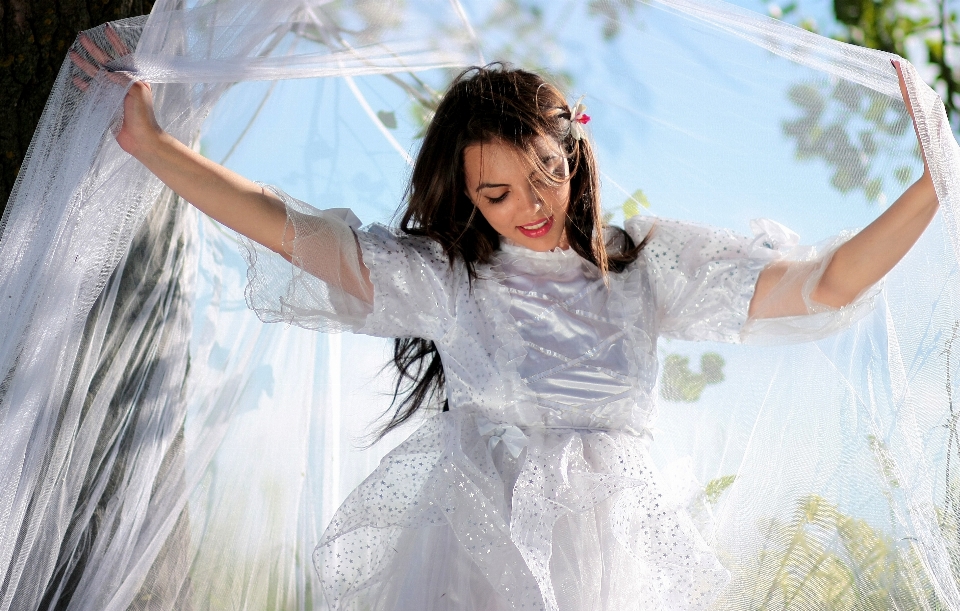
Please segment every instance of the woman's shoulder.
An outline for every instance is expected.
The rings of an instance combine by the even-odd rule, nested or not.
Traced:
[[[650,215],[636,215],[624,221],[624,229],[636,243],[646,240],[648,244],[653,241],[664,242],[683,242],[701,236],[705,237],[720,234],[727,234],[734,235],[734,232],[723,228],[719,228],[698,222],[666,218]]]
[[[636,215],[625,220],[623,228],[634,244],[643,245],[632,268],[643,267],[652,264],[656,267],[665,266],[673,269],[679,265],[682,252],[707,242],[729,242],[731,237],[727,232],[701,223],[665,218],[649,215]]]
[[[457,261],[452,262],[440,243],[431,237],[406,232],[398,228],[378,223],[373,223],[362,227],[356,232],[364,254],[368,253],[385,268],[400,266],[412,266],[433,274],[445,276],[451,280],[465,274],[462,263]]]
[[[398,228],[379,223],[373,223],[362,226],[357,232],[358,237],[381,244],[392,249],[399,249],[412,250],[431,255],[438,254],[443,254],[443,248],[437,241],[427,236],[408,233]]]
[[[625,221],[624,228],[636,244],[645,243],[639,259],[657,267],[671,270],[693,268],[705,263],[727,260],[748,259],[770,260],[794,252],[799,242],[799,236],[785,226],[768,219],[755,219],[750,222],[750,235],[725,228],[683,220],[668,219],[646,215],[637,215]]]

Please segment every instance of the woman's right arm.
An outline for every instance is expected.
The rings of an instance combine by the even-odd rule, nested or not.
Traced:
[[[124,120],[116,138],[121,148],[136,158],[178,195],[215,220],[271,250],[327,283],[365,301],[371,299],[372,287],[368,269],[364,263],[359,245],[351,231],[313,232],[302,247],[310,252],[303,253],[293,262],[292,255],[297,223],[288,222],[288,212],[285,204],[275,193],[204,157],[164,131],[155,119],[152,92],[148,83],[134,82],[124,99]],[[318,216],[312,223],[323,222]],[[339,240],[334,238],[338,233],[343,234]],[[318,243],[321,234],[325,238]]]
[[[137,81],[131,87],[124,101],[124,120],[117,137],[118,144],[143,164],[178,195],[215,220],[290,260],[290,255],[282,245],[293,243],[293,227],[288,224],[285,206],[277,196],[238,174],[204,157],[162,130],[154,115],[152,93],[149,84]]]

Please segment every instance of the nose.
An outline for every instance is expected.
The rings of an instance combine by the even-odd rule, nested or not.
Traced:
[[[540,212],[544,206],[544,202],[541,195],[537,190],[534,184],[530,183],[528,187],[527,194],[528,203],[533,209],[534,213]]]

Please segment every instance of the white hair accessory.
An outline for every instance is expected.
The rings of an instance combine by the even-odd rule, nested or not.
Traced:
[[[571,135],[577,140],[581,140],[587,134],[583,126],[590,121],[590,116],[586,114],[586,105],[582,103],[584,96],[581,96],[571,109],[570,128]]]

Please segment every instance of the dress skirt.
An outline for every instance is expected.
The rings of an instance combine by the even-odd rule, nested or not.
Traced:
[[[643,437],[618,431],[493,427],[476,415],[446,412],[429,419],[408,439],[386,456],[376,470],[343,503],[314,553],[315,563],[332,609],[400,611],[615,610],[681,610],[706,608],[728,580],[728,575],[687,514],[664,494]]]

